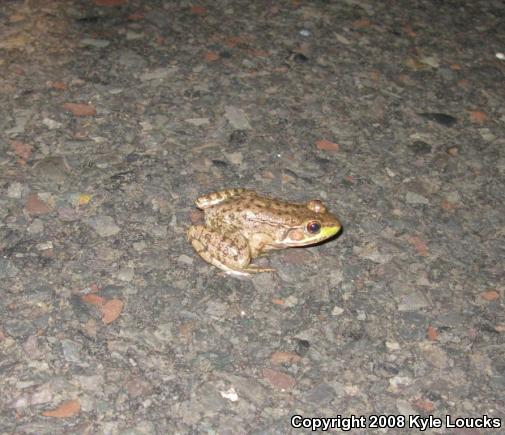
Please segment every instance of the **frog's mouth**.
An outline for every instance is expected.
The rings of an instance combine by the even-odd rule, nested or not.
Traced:
[[[321,236],[321,240],[324,240],[332,237],[338,233],[341,229],[341,225],[337,225],[335,226],[327,227],[323,227],[321,230],[320,234]]]
[[[309,245],[315,244],[328,239],[332,237],[338,233],[341,229],[341,225],[336,225],[334,226],[328,226],[322,227],[320,231],[316,234],[309,234],[302,229],[295,229],[290,231],[286,236],[282,243],[281,242],[282,247],[293,247]]]

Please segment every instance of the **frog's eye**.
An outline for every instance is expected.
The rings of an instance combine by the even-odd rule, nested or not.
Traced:
[[[321,224],[319,222],[315,221],[309,221],[306,227],[309,234],[318,234],[321,228]]]

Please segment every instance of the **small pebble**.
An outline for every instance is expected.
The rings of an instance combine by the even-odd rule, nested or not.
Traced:
[[[386,341],[385,344],[387,349],[391,351],[395,351],[400,349],[400,345],[398,342],[392,341]]]
[[[332,311],[332,315],[335,316],[340,316],[344,311],[344,309],[338,306],[335,306]]]
[[[231,387],[231,388],[225,391],[220,391],[220,395],[224,398],[232,402],[235,402],[239,400],[239,397],[237,393],[233,387]]]
[[[406,202],[410,204],[425,204],[425,205],[429,204],[429,200],[423,196],[414,192],[407,192],[406,197]]]
[[[234,129],[241,130],[247,130],[252,128],[250,124],[247,116],[245,112],[240,108],[232,106],[225,106],[225,118],[227,119]]]
[[[6,259],[0,258],[0,279],[11,278],[15,276],[19,273],[19,269],[13,264],[13,262]]]
[[[130,41],[132,40],[136,40],[144,38],[144,33],[135,32],[131,31],[128,31],[126,34],[126,39]]]
[[[120,270],[117,276],[119,280],[126,282],[130,282],[133,280],[134,276],[134,269],[131,267],[125,267],[121,269]]]
[[[237,165],[241,165],[243,162],[243,154],[240,152],[235,152],[231,153],[227,153],[226,156],[229,161],[233,164]]]
[[[190,265],[192,265],[194,261],[193,258],[185,254],[181,254],[177,259],[179,263]]]
[[[404,311],[416,311],[430,306],[430,302],[424,295],[424,294],[419,291],[413,291],[402,296],[400,301],[398,305],[398,310],[403,312]]]
[[[42,121],[43,124],[50,130],[52,130],[57,129],[62,127],[62,123],[59,122],[51,119],[49,118],[44,118]]]
[[[189,118],[184,121],[192,125],[197,126],[208,125],[210,122],[209,118]]]
[[[297,305],[298,303],[298,298],[293,295],[289,295],[284,301],[285,302],[284,305],[286,307],[291,308]]]
[[[102,48],[107,47],[110,43],[110,41],[101,39],[85,38],[81,40],[81,43],[86,46],[91,46],[97,48]]]
[[[9,186],[7,190],[7,196],[10,198],[20,198],[22,194],[23,186],[21,183],[17,182],[12,182]]]
[[[169,78],[171,75],[175,74],[175,72],[179,69],[176,67],[169,67],[167,68],[158,68],[154,70],[146,72],[140,75],[140,80],[144,82],[154,80],[161,80]]]
[[[98,233],[100,237],[108,237],[116,234],[120,232],[121,228],[117,226],[113,218],[109,216],[102,216],[100,217],[95,217],[88,220],[87,223]]]
[[[455,157],[457,156],[459,152],[458,148],[454,146],[447,149],[447,153],[452,156]]]
[[[136,251],[140,252],[144,251],[147,247],[147,245],[145,241],[138,241],[140,242],[135,242],[133,243],[133,247]]]
[[[79,343],[68,339],[63,339],[61,342],[62,349],[65,360],[72,362],[80,362],[81,358],[80,352],[83,346]]]
[[[53,249],[53,245],[52,241],[48,241],[46,242],[39,243],[34,247],[39,251],[47,250],[49,249]]]

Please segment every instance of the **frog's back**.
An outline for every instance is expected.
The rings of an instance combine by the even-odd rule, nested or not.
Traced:
[[[226,189],[219,191],[212,192],[201,196],[196,199],[195,204],[197,207],[203,210],[229,200],[232,198],[236,198],[249,193],[253,193],[255,192],[246,189],[240,188],[232,188],[230,189]]]
[[[238,230],[242,232],[270,232],[277,229],[286,228],[290,228],[299,225],[307,216],[310,212],[304,204],[291,203],[277,200],[267,197],[258,195],[253,191],[245,191],[231,197],[212,207],[205,209],[206,224],[215,228],[223,228],[231,230]]]

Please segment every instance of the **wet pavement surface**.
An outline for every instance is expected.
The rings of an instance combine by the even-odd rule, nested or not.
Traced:
[[[351,433],[417,433],[420,419],[431,415],[442,420],[441,428],[431,421],[429,433],[480,434],[505,432],[505,287],[504,282],[505,98],[505,5],[500,1],[215,1],[211,2],[110,0],[76,1],[1,1],[0,5],[0,434],[307,433],[311,430],[291,428],[291,416],[348,418],[364,416]],[[342,220],[344,230],[337,238],[315,247],[277,251],[257,261],[278,270],[241,280],[228,276],[199,258],[185,239],[188,226],[202,219],[193,202],[199,195],[228,187],[246,187],[282,200],[304,202],[317,197]],[[397,416],[375,422],[387,428],[374,429],[372,415]]]

